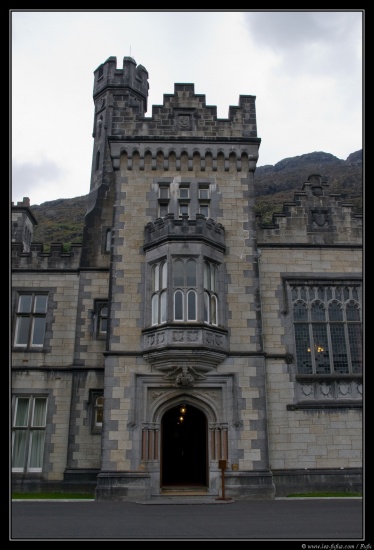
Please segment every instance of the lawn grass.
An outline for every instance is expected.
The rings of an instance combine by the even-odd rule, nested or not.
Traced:
[[[358,492],[313,492],[311,493],[296,493],[287,495],[287,498],[298,498],[302,497],[303,498],[312,497],[316,498],[327,497],[362,497],[362,493]]]
[[[48,499],[52,500],[67,499],[82,499],[80,500],[89,499],[94,499],[94,493],[68,493],[56,492],[38,493],[35,492],[31,493],[12,493],[12,499],[17,500],[41,500]]]
[[[12,500],[60,500],[62,499],[67,500],[71,499],[84,500],[89,500],[94,499],[94,493],[64,493],[60,492],[32,493],[18,493],[12,493]],[[311,493],[296,493],[287,495],[287,498],[319,498],[328,497],[332,498],[337,497],[362,497],[362,493],[356,492],[313,492]]]

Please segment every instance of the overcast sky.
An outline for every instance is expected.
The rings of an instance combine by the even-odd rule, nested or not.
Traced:
[[[240,95],[256,95],[257,131],[261,142],[257,167],[276,163],[283,159],[321,150],[345,160],[349,154],[363,148],[363,115],[362,86],[364,10],[277,11],[273,10],[255,11],[177,11],[11,10],[11,78],[12,202],[29,196],[31,204],[84,195],[89,193],[93,142],[93,71],[111,56],[117,57],[117,68],[122,68],[123,57],[131,56],[149,72],[148,118],[152,115],[152,105],[163,104],[163,95],[174,93],[174,83],[194,83],[196,94],[205,94],[207,105],[216,105],[218,118],[228,118],[229,105],[238,105]]]

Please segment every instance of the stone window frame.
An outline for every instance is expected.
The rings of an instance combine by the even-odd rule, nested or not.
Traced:
[[[104,407],[104,395],[103,390],[91,389],[89,396],[90,420],[91,434],[101,434],[102,432],[103,415]]]
[[[12,412],[12,473],[39,473],[43,471],[43,465],[46,442],[47,416],[48,404],[48,395],[35,394],[17,394],[13,395]],[[42,421],[37,423],[35,419],[35,405],[37,400],[42,401],[44,404]],[[18,439],[19,453],[23,454],[22,466],[13,466],[16,452],[15,448]],[[27,410],[22,416],[18,415],[20,400],[28,400]],[[31,458],[38,459],[40,465],[36,466],[30,464]],[[38,433],[36,444],[40,446],[38,452],[35,452],[34,437]],[[22,439],[24,440],[22,445]]]
[[[338,275],[327,276],[322,274],[313,276],[291,276],[285,273],[282,277],[282,285],[285,308],[280,312],[285,318],[288,336],[285,341],[287,349],[286,358],[285,358],[291,379],[295,385],[294,402],[286,406],[287,410],[327,409],[347,409],[362,408],[363,396],[363,372],[342,372],[322,373],[312,372],[311,374],[298,372],[297,367],[296,347],[293,313],[293,301],[297,301],[297,297],[292,298],[291,288],[296,286],[303,287],[332,287],[336,286],[343,287],[354,287],[357,291],[357,303],[362,313],[363,289],[361,277],[356,275],[342,277]],[[362,329],[362,314],[360,323]]]
[[[297,374],[302,375],[307,374],[319,376],[324,374],[331,375],[352,374],[362,374],[362,353],[361,357],[361,367],[354,368],[354,364],[359,360],[355,347],[360,345],[360,339],[354,338],[353,329],[357,326],[361,331],[362,340],[362,328],[361,305],[357,285],[344,282],[340,284],[322,283],[315,283],[309,284],[290,284],[294,333],[295,355]],[[345,349],[345,354],[338,354],[338,336]],[[307,352],[302,352],[302,339],[307,343]],[[350,316],[354,309],[357,313],[355,320]],[[305,359],[306,366],[302,368],[301,359]],[[297,310],[300,315],[299,319],[294,318]],[[343,355],[346,366],[343,371]],[[337,320],[337,311],[342,312]],[[300,353],[296,353],[299,348]]]
[[[219,310],[223,302],[224,288],[220,288],[220,271],[224,265],[207,257],[203,253],[195,254],[177,253],[165,254],[161,248],[159,257],[153,261],[147,263],[147,275],[146,279],[151,282],[147,288],[145,304],[149,309],[149,322],[145,321],[146,326],[161,326],[167,324],[184,324],[188,325],[203,324],[207,326],[220,326],[219,321],[220,317]],[[196,262],[196,285],[188,284],[186,279],[183,285],[174,283],[174,275],[173,270],[174,262],[180,260],[185,264],[192,260]],[[176,292],[183,292],[183,319],[175,317],[175,306],[174,301]],[[204,274],[206,263],[215,271],[215,289],[206,286]],[[153,272],[157,268],[160,279],[163,265],[167,267],[167,274],[165,278],[166,286],[159,283],[155,289],[153,281]],[[195,294],[195,307],[196,315],[188,320],[188,298],[192,290]],[[206,295],[210,301],[215,300],[215,315],[212,322],[211,306],[206,313]],[[166,297],[164,304],[166,308],[166,316],[161,317],[161,297],[164,293]]]
[[[21,349],[25,351],[39,351],[44,349],[46,345],[45,339],[47,330],[47,319],[50,305],[49,292],[41,290],[39,291],[22,289],[24,290],[16,291],[15,322],[15,326],[13,338],[13,345],[15,349]],[[27,343],[21,343],[18,341],[19,331],[22,323],[29,321]],[[39,329],[43,331],[42,344],[32,343],[35,335],[35,322],[39,323],[44,320],[44,325]],[[21,308],[21,300],[27,296],[31,296],[30,311],[23,311]],[[37,310],[37,297],[45,297],[46,299],[44,310]]]
[[[94,306],[92,311],[91,309],[92,321],[92,326],[91,330],[94,335],[96,340],[105,340],[107,336],[108,321],[109,317],[108,304],[108,299],[94,299]],[[106,329],[104,330],[102,329],[105,319],[106,321]],[[106,314],[103,313],[103,311],[106,307]]]

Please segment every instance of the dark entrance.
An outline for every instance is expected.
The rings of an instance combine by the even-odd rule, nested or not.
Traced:
[[[177,406],[166,412],[162,419],[162,471],[161,482],[162,486],[207,486],[207,422],[204,413],[189,404]]]

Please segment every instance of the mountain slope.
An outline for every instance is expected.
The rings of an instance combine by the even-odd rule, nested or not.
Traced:
[[[349,155],[346,160],[339,159],[331,154],[323,152],[315,152],[284,159],[273,165],[258,166],[255,173],[255,186],[256,212],[261,214],[263,223],[271,222],[272,213],[282,211],[284,202],[293,199],[294,192],[299,189],[311,174],[320,174],[325,182],[330,183],[329,192],[339,194],[353,203],[355,212],[361,212],[363,207],[363,151],[359,150]],[[45,202],[40,205],[32,205],[31,208],[39,224],[35,229],[33,242],[38,242],[48,246],[52,243],[63,243],[67,245],[74,242],[78,243],[82,241],[84,218],[87,205],[88,195],[78,197]]]

